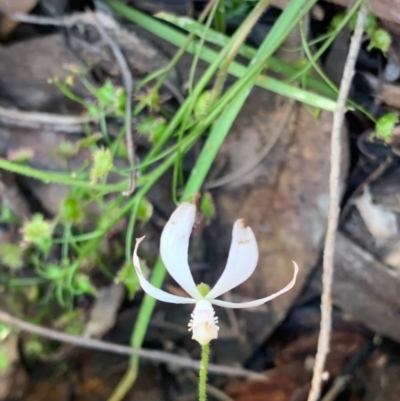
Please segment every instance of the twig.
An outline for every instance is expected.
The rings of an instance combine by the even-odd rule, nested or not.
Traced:
[[[120,68],[122,79],[126,94],[125,111],[126,140],[129,164],[132,169],[135,165],[135,152],[132,134],[132,103],[133,81],[129,66],[126,59],[117,43],[116,43],[106,31],[95,13],[92,13],[96,26],[102,38],[110,48]],[[131,195],[134,191],[136,187],[136,173],[133,169],[130,175],[130,180],[128,188],[123,194],[127,196]]]
[[[77,346],[125,355],[136,355],[146,359],[196,370],[199,370],[200,362],[189,358],[178,356],[170,352],[131,348],[128,346],[120,345],[104,341],[72,335],[61,332],[26,322],[7,313],[0,310],[0,322],[1,322],[27,332],[46,338],[60,342],[70,344]],[[219,374],[228,376],[249,378],[259,380],[266,379],[263,375],[243,369],[220,365],[210,364],[208,369],[210,373]]]
[[[7,18],[12,19],[10,20],[21,22],[38,25],[48,25],[64,27],[69,27],[74,25],[77,21],[77,16],[80,16],[82,14],[74,14],[70,16],[62,17],[46,17],[33,15],[29,15],[22,13],[14,13],[7,15]]]
[[[308,397],[308,401],[317,401],[320,396],[322,379],[326,358],[329,351],[331,324],[332,301],[333,265],[335,240],[339,215],[340,173],[341,149],[341,133],[346,107],[346,103],[352,80],[357,56],[360,48],[367,12],[367,7],[363,4],[360,8],[357,19],[356,27],[352,37],[348,55],[346,61],[340,86],[336,108],[334,113],[331,137],[331,154],[330,161],[331,165],[329,181],[330,193],[330,200],[327,231],[323,259],[323,284],[321,300],[321,321],[317,353],[316,355],[310,392]]]
[[[94,120],[88,115],[72,116],[57,114],[37,112],[24,111],[16,109],[5,108],[0,106],[0,121],[5,124],[36,128],[41,128],[46,125],[51,126],[51,129],[71,133],[82,133],[84,124]]]

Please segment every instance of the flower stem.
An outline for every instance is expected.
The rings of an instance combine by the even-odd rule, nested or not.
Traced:
[[[205,344],[207,345],[202,345],[201,360],[199,375],[199,401],[206,401],[206,395],[207,373],[207,368],[209,360],[209,344]]]

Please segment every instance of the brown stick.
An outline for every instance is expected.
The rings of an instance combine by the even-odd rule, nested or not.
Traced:
[[[152,350],[131,348],[131,347],[94,339],[68,334],[26,322],[7,313],[0,310],[0,321],[6,324],[27,332],[46,338],[60,342],[70,344],[77,346],[125,355],[136,355],[146,359],[184,367],[191,369],[198,370],[201,362],[196,360],[179,356],[169,352]],[[243,377],[261,380],[266,378],[262,375],[248,370],[221,365],[209,364],[209,372],[211,373],[235,377]]]
[[[332,313],[332,289],[334,265],[334,248],[339,215],[341,143],[342,138],[341,133],[346,107],[346,103],[352,80],[357,56],[360,48],[367,12],[366,6],[362,5],[359,11],[355,30],[352,37],[348,55],[346,61],[340,86],[336,107],[333,118],[333,123],[331,137],[331,155],[330,159],[331,165],[329,184],[330,190],[330,200],[327,231],[323,259],[323,286],[321,300],[321,321],[317,353],[316,355],[310,392],[308,397],[308,401],[316,401],[320,398],[322,380],[326,358],[329,351]]]

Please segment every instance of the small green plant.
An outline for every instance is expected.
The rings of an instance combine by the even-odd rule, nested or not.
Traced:
[[[391,44],[391,39],[392,41],[390,34],[384,29],[376,29],[372,34],[370,38],[370,42],[368,46],[368,50],[371,50],[375,48],[379,50],[384,54],[386,55],[389,49]]]
[[[110,150],[102,148],[93,152],[92,157],[93,158],[92,162],[92,166],[90,172],[90,179],[91,183],[95,183],[100,180],[105,181],[107,177],[109,172],[113,169],[113,157]]]
[[[371,137],[376,138],[381,140],[385,143],[390,143],[393,133],[395,126],[399,120],[398,113],[391,112],[384,115],[378,119],[375,126],[375,130]]]
[[[23,241],[27,244],[33,244],[45,254],[49,253],[52,243],[52,234],[53,228],[50,222],[44,220],[43,215],[39,214],[35,214],[30,221],[26,222],[23,226],[22,230],[23,236]]]
[[[4,243],[0,245],[0,264],[5,266],[13,270],[18,270],[22,268],[24,263],[23,258],[24,248],[16,244],[10,243]]]

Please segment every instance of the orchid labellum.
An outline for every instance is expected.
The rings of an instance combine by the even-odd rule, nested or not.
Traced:
[[[188,263],[188,254],[189,240],[196,216],[196,206],[191,203],[182,203],[172,214],[161,235],[160,254],[167,270],[174,280],[188,293],[190,297],[184,297],[171,294],[153,286],[143,275],[137,254],[138,247],[144,237],[137,239],[133,257],[133,261],[141,286],[146,293],[160,301],[181,304],[196,304],[189,325],[189,330],[194,335],[191,337],[203,345],[218,337],[218,319],[215,314],[212,304],[228,308],[251,308],[265,303],[288,291],[294,286],[298,271],[298,265],[294,263],[294,276],[290,283],[282,289],[274,294],[267,297],[247,302],[239,303],[229,302],[217,299],[219,297],[247,280],[255,270],[258,259],[258,246],[253,232],[250,227],[246,227],[243,219],[239,219],[234,223],[231,244],[227,264],[220,278],[212,289],[205,284],[195,285]]]

